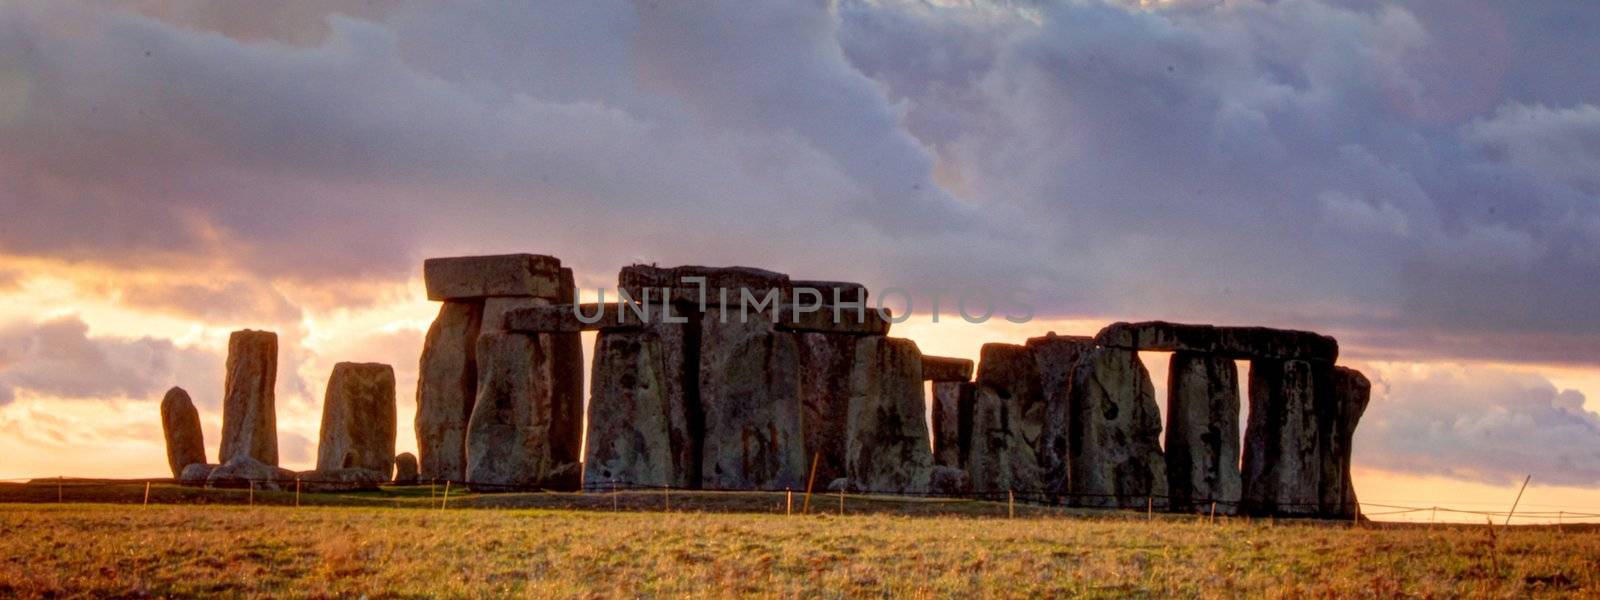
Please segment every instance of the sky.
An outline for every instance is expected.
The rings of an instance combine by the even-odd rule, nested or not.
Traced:
[[[1109,321],[1154,319],[1312,329],[1339,337],[1343,361],[1374,379],[1374,399],[1356,435],[1357,486],[1365,501],[1508,503],[1522,477],[1533,476],[1527,502],[1600,512],[1600,70],[1600,9],[1586,2],[1366,1],[980,2],[820,1],[505,3],[101,1],[1,0],[0,7],[0,301],[0,478],[59,475],[156,476],[165,472],[157,405],[167,386],[183,385],[197,401],[213,455],[218,437],[223,356],[229,331],[248,327],[279,332],[279,439],[286,466],[310,468],[326,376],[337,361],[389,362],[398,372],[401,450],[415,448],[409,425],[422,335],[438,308],[424,298],[419,269],[424,257],[521,251],[559,256],[587,290],[612,286],[627,263],[751,265],[811,278],[917,290],[914,319],[894,329],[931,353],[975,358],[982,342],[1016,342],[1047,332],[1090,334]],[[1032,322],[967,324],[949,316],[933,324],[925,302],[939,289],[1014,293],[1035,309]],[[1145,356],[1159,377],[1164,356]]]

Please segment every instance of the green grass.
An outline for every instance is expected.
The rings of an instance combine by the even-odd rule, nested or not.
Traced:
[[[623,494],[636,509],[611,512],[608,494],[529,494],[461,497],[461,507],[536,503],[602,503],[606,509],[515,508],[487,510],[429,508],[426,487],[357,494],[302,496],[302,501],[341,505],[291,506],[53,504],[0,504],[0,597],[23,596],[477,597],[488,596],[573,597],[1093,597],[1326,597],[1593,595],[1600,591],[1600,533],[1593,528],[1524,528],[1379,526],[1184,517],[1145,518],[1144,514],[1111,512],[1088,517],[1028,508],[1025,516],[1007,519],[1004,504],[850,498],[846,514],[781,515],[783,494],[706,494],[702,500],[747,512],[660,512],[645,509],[653,493]],[[836,496],[813,509],[838,510]],[[927,507],[937,507],[948,516],[922,515]],[[183,493],[186,488],[154,487],[164,493]],[[697,496],[684,494],[680,506],[693,504]],[[276,503],[282,493],[258,498]]]

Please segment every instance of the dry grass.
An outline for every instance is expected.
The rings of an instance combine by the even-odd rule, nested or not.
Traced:
[[[457,510],[351,507],[121,506],[67,503],[58,505],[0,505],[0,597],[131,596],[374,597],[730,597],[1089,597],[1516,596],[1542,593],[1593,596],[1600,588],[1600,532],[1517,528],[1491,539],[1486,527],[1369,527],[1234,520],[1212,524],[1184,517],[1146,522],[1141,516],[993,518],[876,515],[791,517],[767,514],[612,512],[535,509]]]

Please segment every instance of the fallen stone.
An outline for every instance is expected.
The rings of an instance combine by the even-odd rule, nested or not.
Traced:
[[[932,356],[923,356],[921,367],[922,376],[925,380],[937,382],[962,382],[971,381],[974,369],[973,361],[966,359]]]
[[[935,382],[933,386],[934,399],[931,405],[932,438],[935,465],[957,468],[963,467],[965,457],[969,455],[976,385],[968,382]]]
[[[647,326],[638,330],[602,331],[596,336],[588,424],[588,437],[584,484],[587,489],[609,489],[613,485],[688,488],[700,487],[700,443],[698,402],[687,396],[686,373],[698,378],[698,361],[689,362],[698,352],[699,324],[668,323],[656,318],[662,309],[656,305]],[[693,341],[693,353],[688,347]]]
[[[866,492],[920,494],[928,493],[932,462],[921,371],[922,356],[915,343],[904,338],[866,337],[859,340],[855,352],[855,367],[852,374],[846,464],[847,476],[853,489]]]
[[[1044,405],[1036,369],[1030,352],[1024,346],[990,343],[981,348],[977,374],[970,443],[963,465],[969,475],[973,492],[979,494],[1003,494],[1009,491],[1029,493],[1043,490],[1036,445],[1043,431]]]
[[[1218,514],[1234,514],[1242,495],[1242,481],[1239,469],[1240,453],[1240,402],[1237,369],[1232,359],[1190,352],[1175,352],[1170,359],[1165,457],[1168,477],[1168,488],[1173,510],[1209,512],[1214,500]]]
[[[801,425],[799,350],[795,335],[777,330],[765,314],[728,315],[718,306],[712,305],[700,321],[699,368],[699,399],[704,418],[701,472],[701,484],[708,489],[777,490],[803,486],[807,468]]]
[[[376,490],[388,480],[388,474],[379,471],[361,468],[340,468],[336,469],[304,471],[298,474],[297,482],[302,492],[334,492]]]
[[[1070,427],[1069,499],[1078,506],[1145,508],[1148,500],[1158,507],[1165,507],[1167,480],[1160,442],[1161,418],[1148,372],[1135,352],[1113,348],[1094,348],[1080,358],[1069,389]]]
[[[1252,359],[1259,358],[1307,360],[1334,363],[1338,354],[1337,341],[1330,337],[1311,332],[1255,327],[1222,327],[1153,321],[1137,323],[1118,322],[1103,329],[1096,337],[1097,343],[1102,346],[1122,349],[1172,352],[1183,351],[1213,354],[1232,359]]]
[[[1316,399],[1318,369],[1308,361],[1259,359],[1251,362],[1249,388],[1249,413],[1242,460],[1243,512],[1256,515],[1313,516],[1320,511],[1320,464]]]
[[[179,387],[173,387],[167,391],[160,406],[160,411],[169,467],[174,477],[179,477],[187,465],[206,462],[203,435],[197,411],[186,391]]]
[[[1321,458],[1319,498],[1322,504],[1321,515],[1328,518],[1351,519],[1357,516],[1360,510],[1350,473],[1354,431],[1370,400],[1371,382],[1358,371],[1342,367],[1333,367],[1330,385],[1319,389],[1318,405],[1319,439]]]
[[[555,489],[550,479],[552,473],[563,464],[578,461],[579,450],[568,441],[579,437],[573,433],[581,428],[581,421],[563,420],[557,407],[554,353],[547,341],[538,336],[505,332],[485,332],[479,336],[477,349],[478,375],[478,394],[467,429],[467,479],[471,488],[478,491],[506,491],[529,488]]]
[[[398,485],[416,485],[419,481],[419,471],[417,458],[412,453],[400,453],[395,458],[393,484]]]
[[[205,486],[210,474],[219,466],[215,464],[197,463],[187,465],[183,468],[178,476],[180,483],[193,486]]]
[[[815,297],[808,295],[803,299],[808,303],[819,296],[821,304],[832,305],[851,303],[865,303],[868,296],[867,289],[862,284],[849,282],[809,280],[795,280],[791,282],[791,288],[797,291],[797,302],[800,297],[798,290],[814,290],[820,295]]]
[[[277,364],[277,337],[274,332],[244,330],[233,332],[230,336],[226,365],[220,457],[224,465],[241,456],[247,456],[270,466],[278,464],[275,404],[275,387]]]
[[[970,480],[966,471],[956,468],[941,465],[933,467],[930,479],[929,494],[937,496],[961,496],[970,493]]]
[[[848,479],[843,477],[832,479],[828,484],[826,489],[830,492],[836,492],[845,491],[848,485]]]
[[[210,471],[206,480],[207,487],[218,488],[249,488],[253,483],[256,489],[276,491],[281,489],[280,484],[287,482],[292,483],[297,476],[293,471],[266,464],[248,455],[240,455]]]
[[[466,481],[466,429],[477,395],[476,341],[480,334],[483,309],[483,301],[446,301],[426,335],[420,361],[415,422],[421,478],[427,480]]]
[[[796,333],[799,353],[800,397],[802,412],[801,430],[804,438],[805,460],[816,462],[816,478],[824,482],[847,475],[846,462],[852,373],[855,367],[857,337],[851,335],[812,333]]]
[[[428,300],[434,301],[467,300],[500,296],[523,296],[544,298],[553,302],[560,296],[560,260],[553,257],[529,254],[509,254],[503,255],[458,257],[426,259],[424,263],[424,277]]]
[[[395,374],[391,366],[385,364],[340,362],[335,365],[326,388],[318,449],[317,471],[327,472],[348,469],[361,469],[388,474],[394,462],[396,434]]]
[[[1080,336],[1060,336],[1052,332],[1045,336],[1030,338],[1025,345],[1033,356],[1044,404],[1043,427],[1036,450],[1039,461],[1041,485],[1051,495],[1065,493],[1068,488],[1068,459],[1070,450],[1069,435],[1070,420],[1069,391],[1072,374],[1083,354],[1094,348],[1094,338]]]

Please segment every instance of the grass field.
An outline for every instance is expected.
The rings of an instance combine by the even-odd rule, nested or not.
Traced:
[[[658,512],[653,493],[465,496],[459,506],[585,503],[585,508],[432,509],[426,488],[376,493],[304,496],[302,507],[275,506],[285,493],[261,494],[257,505],[0,504],[0,597],[151,596],[358,597],[486,596],[577,597],[1041,597],[1064,596],[1337,597],[1456,596],[1518,597],[1533,594],[1592,596],[1600,591],[1600,533],[1593,529],[1386,526],[1163,517],[1148,520],[1140,513],[1071,514],[1027,507],[1011,520],[1003,503],[929,501],[923,509],[898,506],[918,501],[850,498],[846,514],[782,515],[784,494],[685,495],[678,498],[679,511],[692,506],[697,512]],[[162,487],[154,495],[182,493],[185,488]],[[837,511],[836,500],[812,508]],[[734,512],[711,512],[718,501]]]

